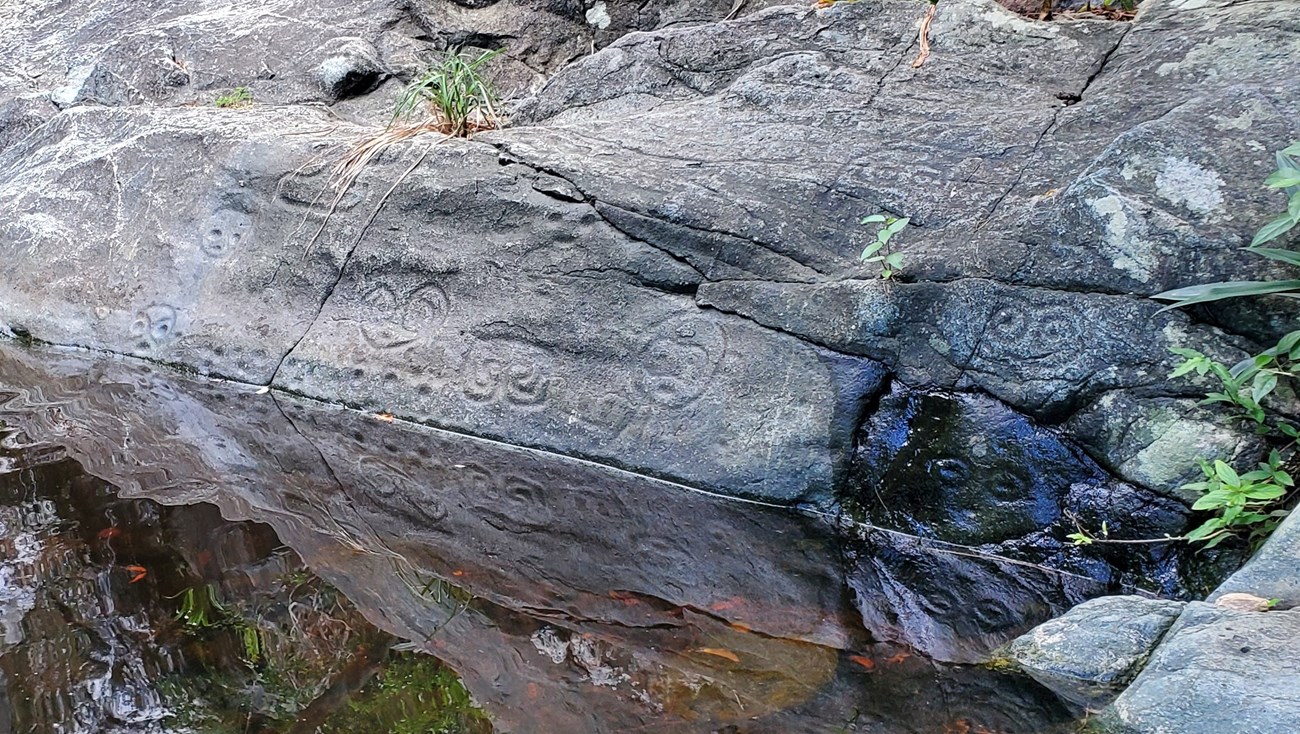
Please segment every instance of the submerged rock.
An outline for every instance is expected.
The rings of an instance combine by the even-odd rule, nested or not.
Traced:
[[[13,431],[5,446],[57,440],[66,454],[38,444],[30,458],[84,470],[117,486],[122,497],[178,505],[212,503],[227,519],[263,522],[376,625],[453,666],[499,732],[714,732],[732,725],[776,732],[826,732],[854,724],[890,734],[931,734],[945,729],[1043,734],[1068,721],[1069,713],[1048,691],[1020,676],[926,657],[921,649],[896,644],[927,637],[958,651],[1000,644],[1016,631],[1022,614],[1047,617],[1066,608],[1055,573],[1035,572],[1020,579],[1021,567],[914,549],[910,557],[922,572],[872,578],[847,569],[838,528],[826,518],[721,498],[585,462],[366,415],[278,393],[177,376],[141,365],[64,351],[27,351],[0,344],[0,418]],[[890,617],[866,617],[848,603],[848,588]]]
[[[1109,703],[1141,669],[1148,656],[1184,608],[1185,603],[1132,596],[1106,596],[1084,602],[1062,616],[1040,625],[1003,648],[999,654],[1071,703],[1092,710]]]

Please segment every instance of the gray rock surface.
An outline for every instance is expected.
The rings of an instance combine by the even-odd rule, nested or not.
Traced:
[[[1072,704],[1092,710],[1110,702],[1137,673],[1184,607],[1185,603],[1134,596],[1107,596],[1090,600],[1075,607],[1062,616],[1040,625],[1003,648],[1000,654]]]
[[[1229,593],[1250,594],[1275,601],[1275,609],[1300,608],[1300,549],[1300,512],[1293,511],[1272,534],[1256,554],[1240,569],[1226,580],[1207,600],[1212,602]]]
[[[1166,382],[1170,346],[1193,346],[1232,360],[1268,333],[1284,310],[1248,321],[1241,337],[1167,313],[1140,297],[1208,273],[1224,279],[1263,272],[1236,249],[1279,205],[1260,185],[1275,151],[1295,138],[1296,100],[1284,82],[1300,53],[1294,8],[1285,4],[1151,0],[1135,22],[1033,23],[986,0],[945,1],[931,30],[933,56],[915,69],[916,4],[902,0],[866,0],[823,8],[704,2],[582,5],[534,2],[237,3],[67,10],[28,0],[0,28],[0,223],[0,321],[10,333],[124,353],[613,464],[730,493],[782,501],[823,500],[845,481],[853,431],[885,371],[911,387],[982,391],[1077,438],[1103,468],[1168,495],[1184,476],[1171,462],[1205,448],[1249,458],[1257,447],[1201,412],[1181,411],[1171,437],[1167,406],[1199,389]],[[395,87],[437,48],[509,46],[498,72],[508,92],[530,94],[512,106],[515,126],[465,142],[420,137],[381,154],[337,201],[329,169],[351,143],[383,125]],[[855,262],[869,234],[856,220],[883,210],[907,216],[905,282],[883,287]],[[205,106],[219,91],[247,84],[256,104],[240,111]]]
[[[1300,612],[1244,612],[1217,608],[1210,604],[1192,602],[1186,607],[1142,672],[1096,723],[1096,731],[1117,734],[1154,734],[1158,733],[1203,734],[1230,732],[1237,734],[1275,734],[1293,729],[1300,701]]]

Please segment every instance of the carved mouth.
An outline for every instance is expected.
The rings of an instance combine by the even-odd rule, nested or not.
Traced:
[[[373,328],[362,326],[360,330],[362,336],[371,347],[378,349],[392,349],[408,345],[414,342],[418,335],[414,332],[389,327],[385,328]]]

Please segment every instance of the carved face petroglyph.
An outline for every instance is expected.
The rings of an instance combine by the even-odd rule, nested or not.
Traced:
[[[401,348],[414,342],[417,338],[441,325],[445,320],[450,304],[448,297],[444,290],[435,284],[427,283],[406,291],[399,291],[383,284],[372,287],[362,297],[363,304],[371,310],[374,318],[360,325],[361,335],[372,348],[381,350]]]

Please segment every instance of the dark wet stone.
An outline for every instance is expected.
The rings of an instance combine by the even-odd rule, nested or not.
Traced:
[[[1203,594],[1240,562],[1236,547],[1210,554],[1196,554],[1180,544],[1114,544],[1074,545],[1067,536],[1080,530],[1101,539],[1130,540],[1178,536],[1190,527],[1190,514],[1182,503],[1149,490],[1116,481],[1054,431],[1042,427],[990,397],[975,394],[914,391],[895,386],[860,428],[845,501],[850,515],[872,525],[1056,569],[1094,579],[1117,591],[1141,589],[1185,596]]]
[[[861,540],[847,540],[848,582],[865,627],[879,639],[906,645],[939,660],[972,663],[984,662],[994,648],[1089,597],[1105,592],[1105,584],[1088,577],[973,549],[876,531],[864,531]]]
[[[1060,520],[1065,497],[1074,483],[1103,481],[1104,475],[1082,461],[1056,437],[995,400],[977,395],[924,393],[896,389],[882,399],[876,411],[859,431],[849,496],[872,523],[922,536],[973,545],[1025,536]]]

